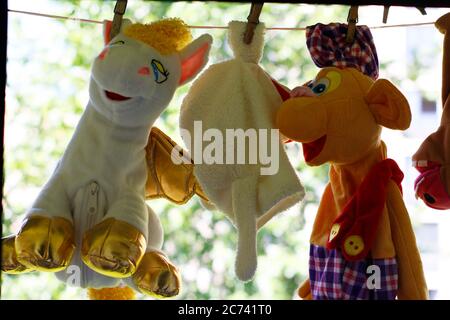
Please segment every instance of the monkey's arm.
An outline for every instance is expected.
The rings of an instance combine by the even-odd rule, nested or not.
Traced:
[[[299,297],[304,300],[312,300],[311,290],[310,286],[310,282],[309,278],[306,278],[299,287],[297,291]]]
[[[435,26],[444,36],[443,52],[442,81],[442,100],[445,109],[445,103],[450,95],[450,12],[441,17],[435,22]]]
[[[444,35],[443,52],[442,79],[442,101],[444,110],[441,121],[441,126],[445,126],[444,141],[442,141],[444,163],[441,169],[441,175],[448,194],[450,195],[450,147],[448,147],[450,140],[450,89],[450,13],[447,13],[438,19],[435,24],[436,28]]]
[[[396,185],[391,181],[388,188],[387,202],[386,203],[389,214],[393,242],[395,247],[398,266],[398,281],[399,285],[398,292],[398,298],[402,300],[421,300],[428,299],[428,292],[419,251],[416,244],[416,240],[408,213],[403,201],[402,194]]]

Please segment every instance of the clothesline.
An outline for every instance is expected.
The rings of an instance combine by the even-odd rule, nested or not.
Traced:
[[[65,16],[57,15],[35,12],[18,10],[8,9],[8,12],[22,14],[30,15],[49,18],[76,21],[86,23],[103,24],[103,21],[90,19],[81,18]],[[370,26],[370,29],[376,29],[393,28],[404,27],[421,26],[434,25],[434,22],[424,22],[420,23],[416,23],[396,24],[386,25]],[[269,27],[265,30],[288,31],[303,31],[307,29],[304,27]],[[228,29],[228,26],[218,26],[206,25],[202,26],[198,25],[188,25],[189,28],[194,29]]]

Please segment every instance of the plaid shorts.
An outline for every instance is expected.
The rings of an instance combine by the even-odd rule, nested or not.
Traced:
[[[378,259],[366,259],[354,262],[350,262],[345,260],[340,251],[335,249],[331,250],[311,244],[310,250],[309,271],[312,298],[315,300],[337,300],[341,299],[352,300],[394,300],[397,294],[398,284],[398,274],[396,258]]]

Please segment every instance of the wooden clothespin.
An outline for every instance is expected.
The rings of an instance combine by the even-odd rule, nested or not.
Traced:
[[[111,39],[115,37],[120,31],[120,30],[122,23],[123,16],[126,10],[127,2],[127,0],[117,0],[114,10],[114,16],[111,29],[110,36]]]
[[[416,7],[421,13],[423,15],[427,15],[427,13],[425,9],[425,7]]]
[[[348,24],[348,27],[346,39],[346,43],[349,44],[353,43],[356,30],[356,25],[358,21],[358,6],[351,6],[348,16],[347,20]]]
[[[385,24],[387,23],[388,15],[390,6],[384,6],[383,14],[383,18],[382,22]]]
[[[254,33],[254,31],[256,27],[259,23],[259,19],[262,9],[264,2],[256,3],[257,2],[252,2],[249,16],[247,18],[247,23],[246,30],[244,36],[244,43],[249,45],[252,41]]]
[[[383,23],[387,23],[388,14],[390,6],[384,6],[383,17]],[[427,13],[424,7],[416,7],[421,13],[423,15],[427,15]]]

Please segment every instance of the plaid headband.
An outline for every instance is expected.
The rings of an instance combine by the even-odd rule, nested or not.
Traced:
[[[324,67],[334,66],[340,68],[353,67],[375,80],[379,77],[379,64],[376,50],[371,32],[367,26],[357,26],[353,44],[349,45],[346,42],[347,24],[336,23],[324,24],[319,23],[312,26],[308,26],[306,30],[307,46],[311,56],[316,65],[321,68]]]

